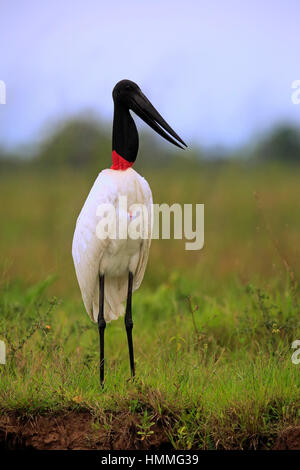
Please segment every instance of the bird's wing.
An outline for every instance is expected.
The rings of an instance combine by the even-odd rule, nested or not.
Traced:
[[[100,218],[97,214],[97,207],[101,204],[114,204],[117,198],[117,194],[116,190],[103,170],[98,176],[90,192],[78,217],[74,234],[72,246],[72,254],[76,273],[82,296],[85,307],[89,315],[93,320],[93,303],[95,292],[99,290],[96,285],[99,281],[99,267],[104,252],[109,242],[109,238],[103,239],[98,239],[96,232],[96,228]]]
[[[140,176],[140,181],[141,187],[143,194],[144,203],[147,209],[149,218],[148,221],[148,238],[143,240],[140,249],[140,254],[139,259],[135,273],[134,278],[133,290],[137,290],[139,287],[143,279],[148,259],[151,242],[152,226],[152,195],[150,187],[146,180]]]

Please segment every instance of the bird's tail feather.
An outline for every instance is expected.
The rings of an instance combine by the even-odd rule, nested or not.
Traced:
[[[104,316],[106,323],[117,319],[124,314],[124,305],[123,303],[127,296],[128,277],[129,276],[125,275],[120,277],[113,277],[105,276],[104,297]],[[98,318],[99,308],[99,283],[97,283],[93,300],[93,318],[96,322]]]

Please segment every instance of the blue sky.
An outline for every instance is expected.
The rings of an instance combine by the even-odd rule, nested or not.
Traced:
[[[291,99],[291,81],[300,79],[299,60],[300,26],[300,1],[252,0],[171,1],[165,0],[146,2],[142,1],[56,0],[0,0],[0,79],[5,81],[7,89],[7,104],[0,106],[0,145],[13,146],[40,139],[56,120],[84,111],[92,111],[111,121],[113,110],[111,92],[116,82],[123,78],[135,80],[168,122],[189,143],[194,141],[207,146],[215,145],[234,146],[242,144],[279,121],[288,120],[300,124],[300,105],[293,105]]]

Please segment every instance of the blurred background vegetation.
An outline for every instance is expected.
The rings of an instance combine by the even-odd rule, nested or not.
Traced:
[[[111,149],[111,124],[99,119],[96,115],[82,114],[71,119],[62,121],[53,126],[40,143],[36,145],[10,151],[0,146],[0,160],[1,170],[9,169],[10,167],[25,166],[55,171],[64,167],[77,170],[95,171],[109,165]],[[242,147],[230,151],[223,147],[202,148],[197,144],[190,143],[189,148],[184,154],[173,149],[169,144],[165,144],[152,133],[142,129],[140,133],[140,153],[142,157],[137,160],[138,168],[163,168],[168,166],[185,167],[186,163],[193,164],[216,164],[240,159],[250,165],[267,163],[300,164],[300,129],[295,125],[283,122],[279,124]]]
[[[300,224],[299,216],[300,202],[299,195],[300,129],[283,123],[248,145],[233,152],[223,149],[205,149],[188,142],[190,148],[184,152],[173,148],[142,129],[140,133],[140,149],[135,168],[149,181],[155,202],[205,203],[205,247],[199,252],[185,251],[183,240],[157,240],[152,243],[150,260],[145,282],[153,287],[167,281],[170,276],[183,274],[192,280],[197,279],[202,289],[213,294],[225,292],[229,282],[247,282],[255,279],[277,288],[285,286],[289,267],[298,276],[300,272],[300,262],[298,245]],[[3,279],[19,277],[29,284],[53,274],[59,277],[52,289],[60,295],[79,295],[71,258],[71,242],[76,219],[97,173],[111,165],[111,126],[93,116],[81,115],[56,125],[37,146],[9,153],[1,150],[1,214],[2,226],[0,241]]]

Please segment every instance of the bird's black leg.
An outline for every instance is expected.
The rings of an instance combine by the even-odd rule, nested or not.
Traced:
[[[104,275],[100,275],[99,278],[99,307],[98,320],[98,324],[100,343],[100,384],[103,388],[104,378],[104,332],[106,327],[106,323],[104,317]]]
[[[134,355],[133,351],[132,332],[133,325],[132,316],[132,293],[133,279],[133,275],[130,271],[129,273],[128,282],[128,289],[126,309],[125,318],[125,324],[127,335],[128,341],[129,353],[131,372],[131,376],[133,377],[135,376]]]

